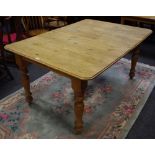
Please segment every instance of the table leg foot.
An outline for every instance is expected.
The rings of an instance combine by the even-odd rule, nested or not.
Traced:
[[[87,86],[87,81],[85,81],[77,79],[72,79],[72,87],[74,92],[75,98],[74,113],[75,111],[75,128],[74,126],[75,132],[76,134],[80,134],[82,132],[83,128],[83,120],[82,120],[84,108],[84,104],[83,99],[84,101],[84,96],[85,90]]]
[[[131,67],[129,75],[130,79],[134,79],[133,78],[135,75],[135,68],[139,57],[140,49],[139,48],[135,48],[137,49],[133,50],[131,61]]]
[[[27,64],[26,63],[22,58],[21,56],[16,55],[16,62],[19,67],[21,74],[21,78],[22,82],[25,92],[25,98],[28,103],[31,104],[33,100],[32,95],[32,93],[30,91],[30,85],[29,76],[27,68]]]

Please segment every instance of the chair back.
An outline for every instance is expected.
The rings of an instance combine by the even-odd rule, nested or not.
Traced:
[[[23,17],[22,18],[22,23],[25,30],[27,32],[30,30],[44,28],[45,27],[44,22],[44,18],[41,16],[25,16]]]

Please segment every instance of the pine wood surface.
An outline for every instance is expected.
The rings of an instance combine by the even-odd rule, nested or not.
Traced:
[[[30,38],[5,46],[5,50],[6,49],[15,53],[19,55],[42,64],[46,66],[82,80],[88,80],[94,78],[112,65],[126,54],[135,48],[153,32],[147,29],[112,23],[94,20],[89,20],[87,19],[49,32]]]

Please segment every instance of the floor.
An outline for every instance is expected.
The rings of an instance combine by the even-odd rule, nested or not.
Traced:
[[[126,138],[131,139],[151,139],[155,138],[155,92],[155,88],[154,88],[149,98],[146,103],[146,104],[135,123],[132,128],[128,134]],[[19,89],[22,87],[20,81],[20,75],[18,70],[14,65],[10,64],[8,64],[10,70],[14,78],[14,80],[2,79],[0,81],[0,99],[1,99]],[[151,65],[151,66],[155,66],[155,43],[154,45],[155,39],[155,34],[154,34],[144,42],[141,47],[141,54],[139,59],[139,63],[140,62]],[[49,70],[39,67],[35,65],[30,64],[29,67],[30,78],[31,82],[48,72]],[[129,53],[128,55],[124,57],[130,59],[131,55]]]

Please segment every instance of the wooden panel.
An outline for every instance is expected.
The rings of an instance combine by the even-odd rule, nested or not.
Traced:
[[[140,18],[147,20],[151,20],[155,21],[155,16],[134,16]]]
[[[39,35],[22,41],[8,45],[5,48],[10,51],[45,65],[49,67],[60,71],[80,79],[86,80],[91,79],[95,77],[106,69],[122,57],[127,53],[138,45],[146,38],[151,34],[151,30],[123,25],[105,22],[93,20],[86,19],[77,23]]]
[[[123,16],[121,17],[122,23],[123,24],[125,20],[134,21],[138,22],[142,22],[150,24],[155,24],[155,16]]]

